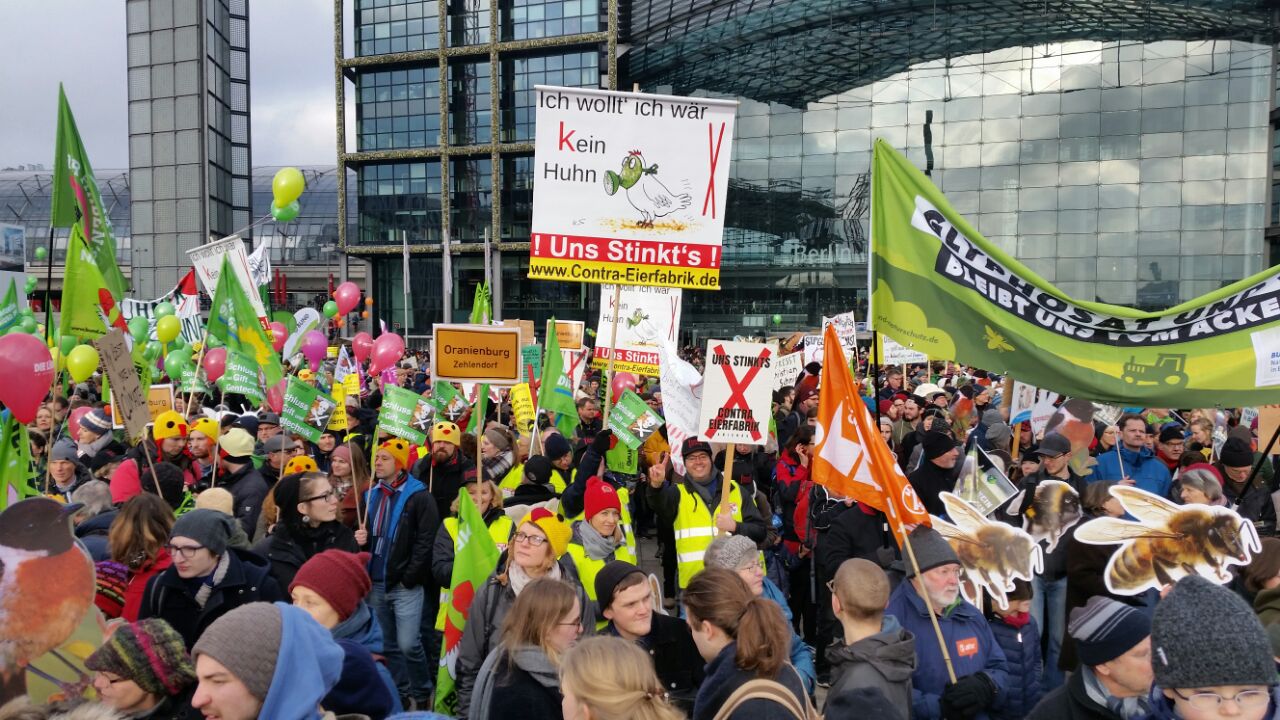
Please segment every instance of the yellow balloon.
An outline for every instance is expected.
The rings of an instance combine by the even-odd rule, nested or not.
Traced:
[[[62,372],[65,368],[65,359],[62,355],[59,347],[52,347],[50,351],[51,358],[54,362],[55,372]]]
[[[181,329],[181,321],[175,316],[170,315],[161,318],[157,321],[156,330],[156,334],[157,340],[163,344],[169,343],[176,339],[180,333]]]
[[[88,379],[98,367],[100,359],[98,351],[92,345],[77,345],[66,357],[66,366],[73,380],[78,383]]]
[[[299,198],[305,189],[305,181],[303,175],[296,167],[284,167],[275,174],[272,184],[273,197],[277,207],[284,208]]]

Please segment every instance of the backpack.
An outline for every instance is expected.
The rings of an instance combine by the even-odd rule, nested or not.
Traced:
[[[768,700],[780,706],[798,720],[823,720],[823,716],[819,713],[807,697],[803,703],[785,686],[773,680],[761,679],[753,679],[743,684],[731,694],[717,712],[712,720],[728,720],[741,705],[751,700]]]

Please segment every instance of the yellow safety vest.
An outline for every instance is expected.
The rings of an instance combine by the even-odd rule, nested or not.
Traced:
[[[636,542],[634,534],[634,525],[630,511],[629,492],[625,486],[616,489],[621,508],[621,515],[620,522],[624,530],[625,544],[632,556],[638,556]],[[585,510],[572,517],[565,519],[571,526],[574,522],[587,520],[584,516]]]
[[[678,565],[679,588],[685,588],[694,576],[704,568],[704,553],[719,532],[715,526],[714,514],[696,493],[691,493],[682,481],[676,485],[679,495],[679,504],[674,526],[674,534]],[[738,523],[743,521],[741,491],[737,482],[727,479],[721,481],[730,483],[729,501],[733,517]]]
[[[506,515],[502,515],[488,526],[489,534],[501,553],[506,549],[513,529],[513,523]],[[443,631],[445,627],[446,612],[449,605],[449,598],[450,588],[442,588],[440,594],[440,603],[435,625],[436,631]],[[455,553],[457,549],[458,517],[449,517],[442,522],[453,542]]]
[[[580,581],[588,596],[593,601],[597,600],[594,581],[598,573],[608,561],[589,558],[581,544],[571,542],[567,548],[567,554],[573,559]],[[614,559],[638,565],[635,553],[624,544],[615,550]],[[608,620],[601,618],[597,622],[596,630],[600,630],[608,624]]]
[[[512,497],[515,491],[521,483],[524,475],[524,464],[521,464],[511,469],[498,485],[502,493],[504,500]],[[550,479],[550,483],[557,494],[562,494],[566,487],[565,482],[554,469]]]

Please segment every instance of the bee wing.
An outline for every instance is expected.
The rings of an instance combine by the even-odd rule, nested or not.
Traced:
[[[965,530],[972,532],[988,523],[986,517],[979,511],[967,502],[952,493],[943,491],[938,496],[943,502],[948,515],[954,523]]]
[[[1135,487],[1116,485],[1111,488],[1110,493],[1117,498],[1129,513],[1151,525],[1166,525],[1182,508],[1154,494]]]
[[[1098,545],[1116,544],[1142,538],[1178,538],[1177,534],[1156,530],[1142,524],[1113,518],[1097,518],[1082,525],[1077,529],[1075,537],[1082,542]]]
[[[980,545],[981,543],[969,533],[965,530],[935,516],[932,520],[932,524],[935,530],[947,540],[953,540],[975,545]]]

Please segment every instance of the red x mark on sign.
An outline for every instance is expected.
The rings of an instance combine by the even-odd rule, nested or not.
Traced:
[[[721,409],[721,413],[728,410],[740,409],[749,413],[750,408],[745,396],[746,390],[754,378],[763,367],[763,363],[756,363],[744,373],[741,379],[735,376],[727,354],[724,350],[722,345],[717,345],[712,348],[714,356],[721,360],[717,364],[721,369],[729,386],[730,395],[728,401]],[[761,436],[758,422],[752,424],[750,433],[753,440],[759,440]],[[764,347],[758,359],[763,360],[769,358],[771,353],[770,348]],[[713,438],[718,428],[713,427],[706,432],[707,438]]]

